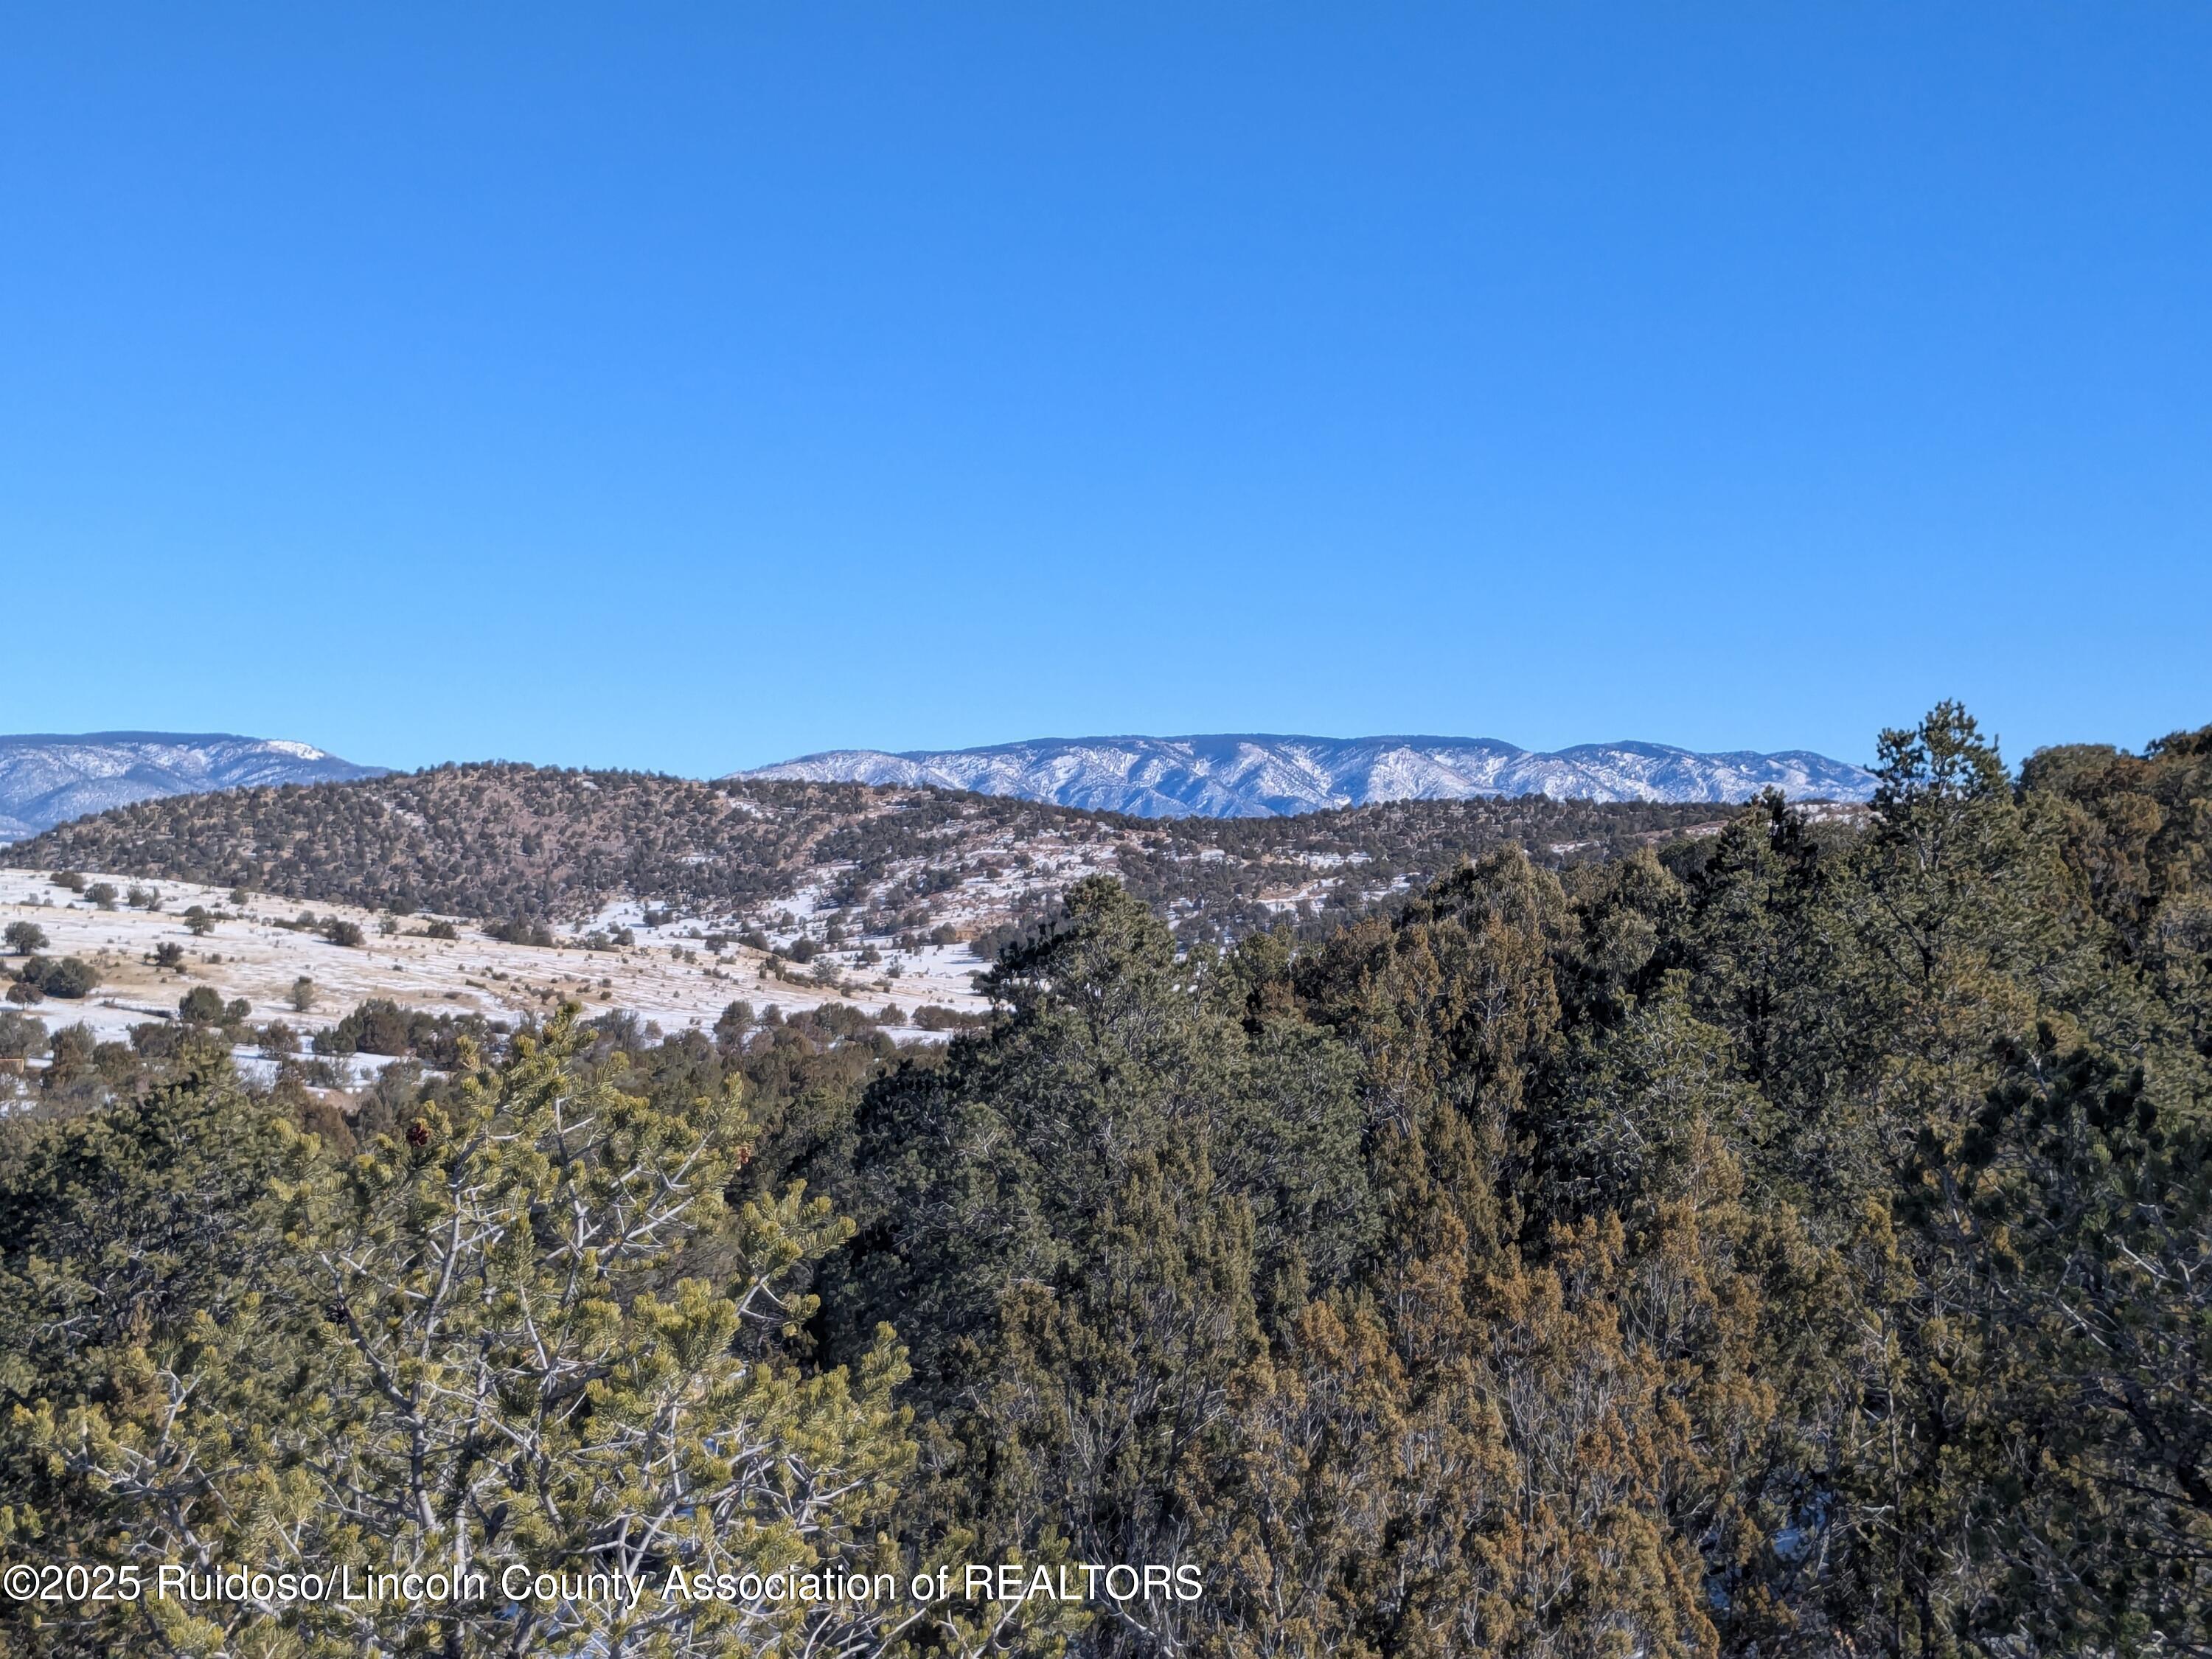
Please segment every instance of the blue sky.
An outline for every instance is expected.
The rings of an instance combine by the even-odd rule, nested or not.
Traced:
[[[2212,9],[2200,4],[750,5],[17,8],[0,43],[0,587],[9,619],[0,731],[228,730],[295,737],[387,765],[489,756],[707,774],[830,746],[925,747],[1115,731],[1427,732],[1553,745],[1620,738],[1866,757],[1874,731],[1958,695],[2018,753],[2055,740],[2142,741],[2212,715]]]

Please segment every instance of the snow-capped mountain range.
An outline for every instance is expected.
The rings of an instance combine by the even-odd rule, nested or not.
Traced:
[[[70,735],[0,735],[0,842],[23,839],[72,818],[149,799],[258,785],[339,781],[381,775],[386,769],[356,765],[304,744],[230,735],[119,732]]]
[[[1702,753],[1642,741],[1588,744],[1547,754],[1493,739],[1403,735],[1354,738],[1232,734],[1162,738],[1124,737],[1036,740],[959,750],[894,753],[862,750],[829,751],[732,775],[744,777],[942,787],[1150,817],[1279,816],[1384,801],[1530,794],[1607,801],[1741,802],[1771,787],[1792,799],[1868,799],[1875,784],[1867,770],[1808,751]]]
[[[1531,794],[1608,801],[1740,802],[1774,787],[1792,799],[1869,799],[1875,781],[1864,769],[1807,751],[1703,753],[1639,741],[1584,745],[1550,754],[1496,740],[1422,736],[1350,738],[1233,735],[1043,739],[951,751],[835,750],[730,775],[966,789],[1144,817],[1279,816],[1387,801]],[[302,743],[231,735],[125,732],[68,735],[0,735],[0,843],[20,840],[73,818],[149,799],[261,785],[345,781],[383,775],[386,769],[357,765]]]

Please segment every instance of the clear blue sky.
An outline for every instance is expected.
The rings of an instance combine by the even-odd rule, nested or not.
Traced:
[[[948,746],[1047,734],[1237,730],[1488,734],[1539,747],[1619,738],[1867,756],[1874,730],[1959,695],[2007,742],[2142,741],[2212,712],[2212,6],[2187,3],[1059,5],[18,6],[0,38],[0,730],[217,729],[295,737],[389,765],[491,756],[706,774],[830,746]]]

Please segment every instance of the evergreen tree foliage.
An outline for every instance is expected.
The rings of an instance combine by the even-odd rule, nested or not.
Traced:
[[[575,1031],[565,1018],[340,1170],[276,1111],[214,1067],[130,1113],[69,1126],[25,1160],[31,1236],[11,1240],[0,1316],[33,1338],[32,1364],[9,1367],[8,1540],[88,1562],[256,1565],[275,1571],[465,1575],[510,1567],[663,1580],[669,1572],[744,1575],[859,1565],[876,1547],[869,1528],[913,1456],[903,1414],[890,1400],[903,1364],[885,1337],[851,1370],[805,1373],[778,1355],[778,1339],[807,1312],[776,1289],[790,1268],[837,1245],[841,1224],[796,1190],[726,1212],[722,1188],[745,1149],[743,1115],[727,1096],[679,1116],[575,1075]],[[741,1639],[757,1652],[803,1652],[864,1638],[890,1612],[776,1601],[530,1596],[261,1606],[146,1598],[64,1613],[18,1606],[29,1639],[46,1650],[102,1653],[141,1640],[179,1652],[710,1654]],[[695,1247],[722,1241],[738,1270],[717,1281],[684,1271]],[[59,1341],[56,1314],[82,1322]]]
[[[445,1568],[924,1572],[968,1564],[1188,1565],[1204,1594],[681,1603],[527,1597],[471,1607],[8,1607],[0,1635],[27,1652],[759,1654],[1348,1659],[2212,1655],[2212,727],[2145,750],[2048,750],[2014,773],[1962,708],[1881,735],[1881,794],[1856,817],[1757,801],[1708,833],[1561,870],[1500,844],[1336,928],[1256,928],[1227,949],[1180,938],[1140,896],[1095,877],[1018,930],[984,979],[995,1015],[941,1046],[903,1047],[860,1018],[729,1015],[665,1040],[618,1013],[498,1037],[365,1005],[349,1040],[413,1053],[356,1101],[240,1080],[212,1029],[163,1026],[137,1048],[59,1030],[32,1108],[0,1121],[0,1543],[19,1558]]]

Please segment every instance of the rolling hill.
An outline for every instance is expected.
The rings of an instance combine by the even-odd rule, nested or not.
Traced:
[[[143,801],[54,828],[0,852],[4,865],[197,882],[291,899],[582,926],[617,902],[673,908],[713,929],[777,931],[779,916],[838,915],[846,933],[890,935],[947,929],[965,939],[1037,917],[1068,884],[1093,871],[1115,874],[1191,938],[1231,936],[1286,915],[1336,922],[1422,883],[1455,860],[1511,839],[1549,865],[1606,858],[1682,833],[1722,815],[1708,804],[1556,801],[1540,795],[1396,802],[1286,817],[1151,819],[936,788],[752,779],[704,782],[641,773],[574,771],[493,762],[299,787],[263,787]]]

